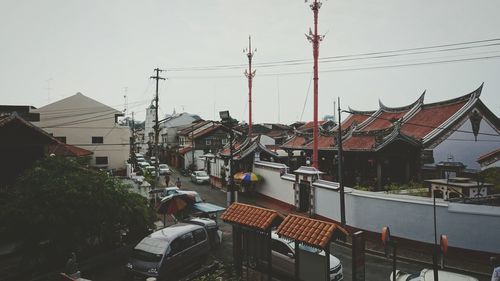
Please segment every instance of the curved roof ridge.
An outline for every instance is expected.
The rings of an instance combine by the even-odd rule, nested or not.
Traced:
[[[420,104],[424,104],[423,103],[425,97],[426,91],[425,89],[424,92],[420,95],[418,99],[412,103],[408,105],[399,107],[391,107],[384,105],[380,99],[379,100],[379,106],[383,111],[390,112],[396,112],[400,111],[409,110]]]
[[[358,110],[354,109],[349,106],[348,105],[348,110],[349,110],[351,114],[358,114],[363,115],[372,114],[376,112],[378,110]]]
[[[437,106],[442,105],[447,105],[456,103],[473,99],[478,99],[480,96],[484,85],[484,81],[478,88],[473,91],[469,93],[459,97],[446,100],[427,104],[424,104],[425,107]]]

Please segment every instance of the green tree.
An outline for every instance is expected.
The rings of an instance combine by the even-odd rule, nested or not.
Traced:
[[[23,245],[24,253],[30,255],[42,245],[48,245],[49,251],[53,257],[48,258],[51,262],[68,256],[69,252],[77,250],[83,251],[98,243],[101,247],[112,245],[119,240],[121,230],[128,230],[130,236],[141,237],[152,227],[155,216],[154,211],[140,195],[129,192],[127,187],[121,181],[102,172],[90,170],[80,165],[77,161],[58,157],[49,157],[38,162],[29,170],[24,173],[10,190],[2,196],[3,210],[0,216],[0,226],[7,226],[0,229],[0,238],[4,241],[17,241]]]

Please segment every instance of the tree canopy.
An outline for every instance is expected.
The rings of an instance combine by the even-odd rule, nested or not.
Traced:
[[[139,237],[145,234],[152,227],[155,217],[154,210],[148,206],[146,199],[137,194],[129,192],[127,187],[119,180],[104,173],[88,169],[73,160],[59,157],[50,157],[39,161],[29,170],[20,177],[14,186],[2,195],[3,210],[1,215],[0,234],[5,241],[17,241],[28,247],[37,247],[41,244],[49,244],[60,254],[66,254],[70,251],[81,250],[92,244],[102,245],[116,243],[120,230],[128,230],[130,235]]]

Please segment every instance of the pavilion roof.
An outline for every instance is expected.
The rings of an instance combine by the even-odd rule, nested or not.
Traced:
[[[277,211],[254,206],[241,203],[232,203],[221,216],[221,219],[226,222],[256,229],[262,231],[268,230],[271,226],[275,225],[276,221],[280,216]]]
[[[293,215],[288,215],[285,219],[279,226],[277,230],[277,234],[287,239],[294,240],[314,247],[323,249],[328,246],[328,245],[332,239],[335,232],[339,232],[345,235],[349,234],[346,230],[334,223]]]

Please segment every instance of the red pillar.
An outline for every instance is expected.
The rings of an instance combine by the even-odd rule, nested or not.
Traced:
[[[319,169],[318,156],[318,139],[319,135],[318,120],[318,69],[319,43],[322,39],[322,36],[318,35],[318,18],[319,10],[321,6],[321,2],[315,0],[310,6],[313,12],[314,16],[314,34],[310,30],[310,34],[307,37],[313,45],[313,54],[314,64],[313,68],[314,74],[313,78],[314,86],[314,98],[313,129],[313,149],[312,166]]]

